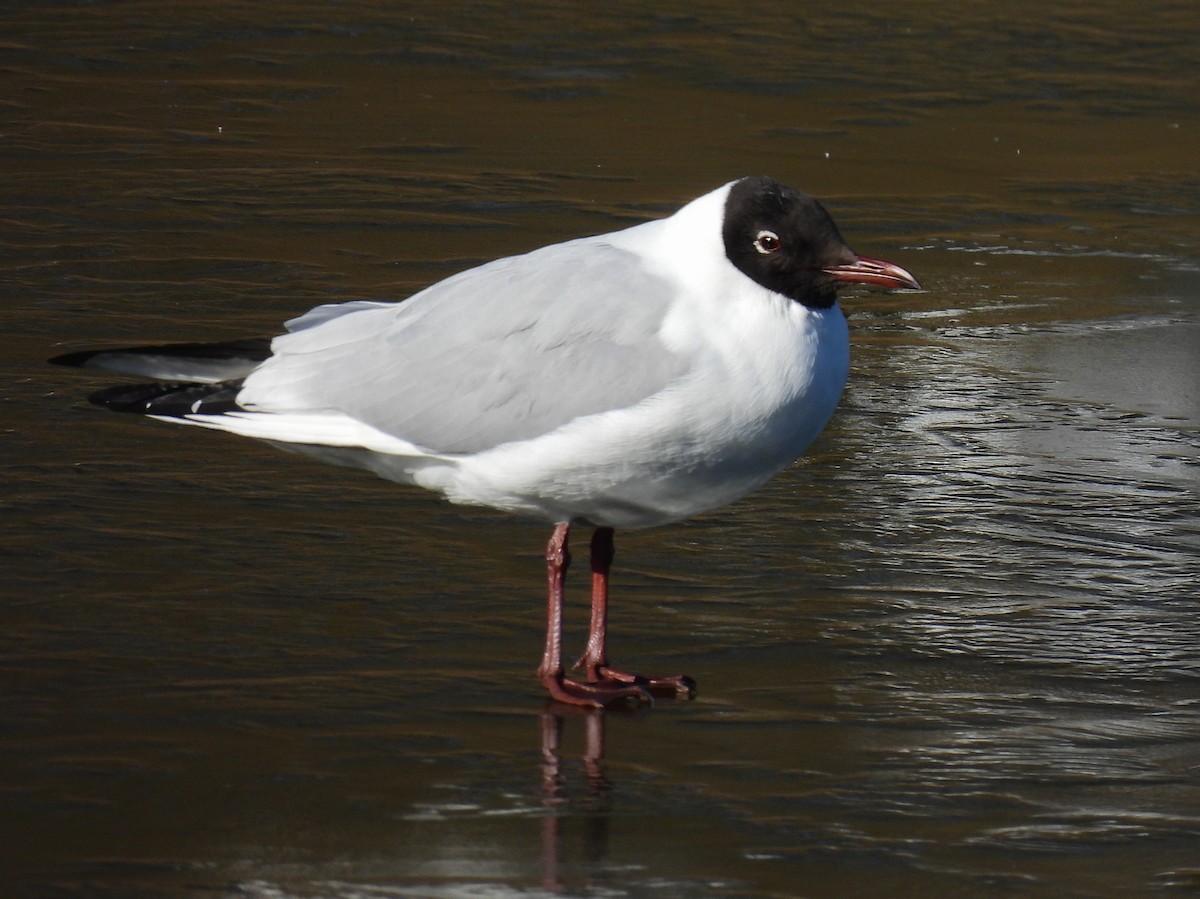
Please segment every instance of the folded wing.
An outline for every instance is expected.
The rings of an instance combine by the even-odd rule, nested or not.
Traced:
[[[247,411],[271,413],[339,413],[438,454],[472,453],[546,433],[580,416],[631,406],[655,394],[685,371],[684,360],[665,349],[658,334],[672,299],[671,286],[647,273],[635,254],[592,238],[497,261],[445,280],[399,304],[349,304],[344,307],[321,307],[290,324],[294,330],[272,342],[273,356],[246,378],[237,403]]]

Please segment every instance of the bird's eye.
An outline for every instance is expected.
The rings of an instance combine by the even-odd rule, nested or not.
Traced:
[[[774,232],[767,230],[759,231],[754,242],[754,247],[760,254],[767,255],[777,252],[782,246],[780,239]]]

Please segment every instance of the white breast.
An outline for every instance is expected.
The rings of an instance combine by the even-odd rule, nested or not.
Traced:
[[[558,521],[573,520],[617,527],[645,527],[677,520],[724,505],[752,491],[804,452],[832,415],[847,379],[849,357],[847,324],[839,307],[815,311],[756,288],[758,296],[727,297],[727,312],[704,319],[705,325],[692,335],[694,364],[689,373],[663,392],[634,407],[581,418],[547,435],[423,469],[415,475],[418,484],[441,491],[453,501],[488,505]]]

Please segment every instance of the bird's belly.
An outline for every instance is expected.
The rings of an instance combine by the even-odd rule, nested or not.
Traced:
[[[724,506],[754,490],[803,453],[831,416],[845,383],[845,371],[826,366],[821,377],[805,377],[793,385],[782,383],[774,394],[748,401],[738,390],[726,393],[739,401],[722,404],[700,396],[662,396],[637,407],[586,417],[542,437],[511,444],[457,462],[453,467],[429,469],[417,477],[417,482],[442,492],[453,501],[486,505],[556,521],[580,521],[598,525],[627,528],[661,525]]]

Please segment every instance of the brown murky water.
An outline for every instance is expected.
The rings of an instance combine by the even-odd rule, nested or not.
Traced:
[[[556,4],[14,3],[0,24],[0,239],[4,462],[0,605],[0,875],[10,896],[449,896],[1176,896],[1200,890],[1200,47],[1200,12],[1192,2],[929,5],[613,3],[585,15]],[[619,536],[614,648],[631,665],[685,669],[701,682],[697,700],[636,714],[553,716],[531,676],[540,648],[542,526],[442,505],[426,495],[235,439],[105,414],[81,402],[103,380],[43,364],[56,351],[129,342],[259,336],[320,301],[397,297],[472,263],[654,216],[733,177],[761,171],[823,197],[855,248],[908,265],[928,287],[924,294],[849,297],[856,367],[841,411],[810,457],[740,505],[674,528]],[[573,631],[583,629],[581,579]]]

